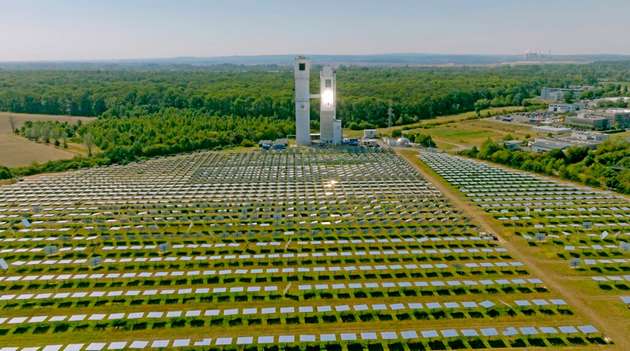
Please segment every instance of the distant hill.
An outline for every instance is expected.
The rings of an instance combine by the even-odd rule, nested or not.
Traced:
[[[406,53],[392,54],[360,55],[306,55],[316,64],[350,65],[365,66],[427,66],[450,65],[486,65],[532,63],[587,63],[599,61],[617,61],[630,60],[630,55],[537,55],[533,57],[524,55],[475,55],[463,54],[459,55],[441,54]],[[160,58],[108,60],[65,61],[11,62],[0,62],[0,69],[149,69],[222,69],[234,70],[243,69],[253,69],[247,66],[268,66],[284,67],[291,65],[296,55],[292,54],[288,55],[263,55],[241,56]]]

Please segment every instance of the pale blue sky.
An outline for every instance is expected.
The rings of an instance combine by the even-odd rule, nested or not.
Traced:
[[[15,60],[68,60],[196,56],[201,57],[231,55],[274,54],[358,54],[404,52],[445,53],[518,54],[531,50],[563,54],[586,53],[630,53],[630,0],[321,0],[317,1],[281,0],[0,0],[0,61]]]

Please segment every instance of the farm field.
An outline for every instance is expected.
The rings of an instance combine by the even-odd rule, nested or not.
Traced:
[[[600,315],[595,318],[602,318],[601,323],[624,336],[622,343],[627,348],[630,329],[630,274],[630,201],[626,196],[559,181],[522,172],[509,170],[484,163],[442,153],[421,152],[421,160],[469,199],[471,203],[483,210],[504,228],[507,236],[512,243],[527,250],[533,259],[542,264],[548,273],[573,292],[577,303]]]
[[[451,202],[406,161],[389,151],[291,149],[281,152],[203,152],[156,159],[124,166],[103,167],[29,179],[0,188],[0,256],[6,263],[0,277],[0,345],[16,349],[71,350],[101,350],[157,348],[277,350],[281,349],[370,350],[525,349],[605,350],[617,348],[599,328],[508,250],[494,234],[484,232],[470,217]]]
[[[81,120],[86,123],[94,119],[87,117],[56,116],[23,114],[0,112],[0,165],[11,167],[15,167],[28,166],[35,162],[42,163],[52,160],[65,159],[70,159],[78,155],[82,155],[86,153],[85,148],[81,145],[70,143],[68,149],[57,148],[52,145],[37,143],[11,133],[11,126],[9,120],[9,116],[13,116],[15,120],[15,124],[17,128],[21,127],[26,121],[47,120],[54,120],[74,122]]]

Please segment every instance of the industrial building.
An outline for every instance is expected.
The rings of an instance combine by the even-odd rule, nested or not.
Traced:
[[[540,98],[544,100],[555,101],[562,101],[565,97],[565,95],[570,93],[576,96],[580,95],[583,92],[592,88],[588,86],[572,86],[568,88],[555,88],[543,87],[542,89]]]
[[[555,149],[564,149],[573,145],[569,142],[552,139],[542,138],[538,138],[530,145],[532,151],[539,152],[546,152]]]
[[[540,152],[545,152],[554,149],[563,149],[568,147],[575,146],[594,148],[606,140],[610,137],[606,134],[598,132],[578,131],[573,131],[571,134],[549,138],[537,138],[530,146],[533,151]]]
[[[519,140],[506,140],[508,141],[504,141],[504,146],[509,150],[513,150],[511,151],[518,150],[519,150],[523,142]]]
[[[310,82],[310,61],[306,58],[302,56],[298,56],[295,60],[294,68],[295,88],[296,137],[296,141],[298,145],[311,145],[310,130],[310,98],[320,98],[320,144],[331,144],[336,145],[341,144],[343,139],[342,124],[340,119],[337,119],[336,112],[336,72],[331,66],[324,66],[320,73],[320,94],[310,94],[309,86]]]
[[[536,132],[540,133],[553,134],[560,134],[567,133],[571,132],[572,128],[560,127],[555,127],[547,125],[543,125],[541,126],[537,126],[533,128]]]
[[[616,108],[606,109],[605,113],[609,118],[611,124],[613,128],[618,129],[630,129],[630,109]]]
[[[579,113],[577,116],[570,116],[565,119],[565,125],[578,129],[587,130],[596,130],[625,129],[630,128],[630,109],[622,109],[619,108],[615,109],[609,109],[602,111],[587,111]]]
[[[605,116],[596,115],[588,114],[580,114],[576,116],[570,116],[565,119],[565,125],[574,128],[578,129],[593,130],[606,130],[611,128],[609,117]]]
[[[576,140],[583,142],[590,143],[600,143],[608,139],[610,135],[598,132],[582,132],[574,131],[571,135],[571,139]]]
[[[375,129],[365,129],[363,132],[363,138],[366,139],[373,139],[377,138],[377,130]]]
[[[584,104],[580,103],[574,103],[570,104],[566,103],[556,103],[554,104],[550,104],[548,107],[548,112],[563,113],[570,113],[578,111],[584,109]]]

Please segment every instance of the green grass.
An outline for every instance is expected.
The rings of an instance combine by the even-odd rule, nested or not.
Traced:
[[[421,121],[409,124],[390,127],[392,128],[378,128],[377,131],[379,135],[383,136],[390,135],[392,131],[397,129],[412,130],[426,126],[437,125],[461,121],[469,119],[474,119],[478,117],[476,111],[471,111],[452,115],[437,116],[433,118],[421,120]],[[492,116],[507,113],[524,111],[524,107],[518,106],[508,106],[506,107],[500,107],[485,109],[480,111],[480,115],[484,117]],[[364,131],[360,130],[356,130],[344,129],[344,135],[347,137],[362,137]]]

